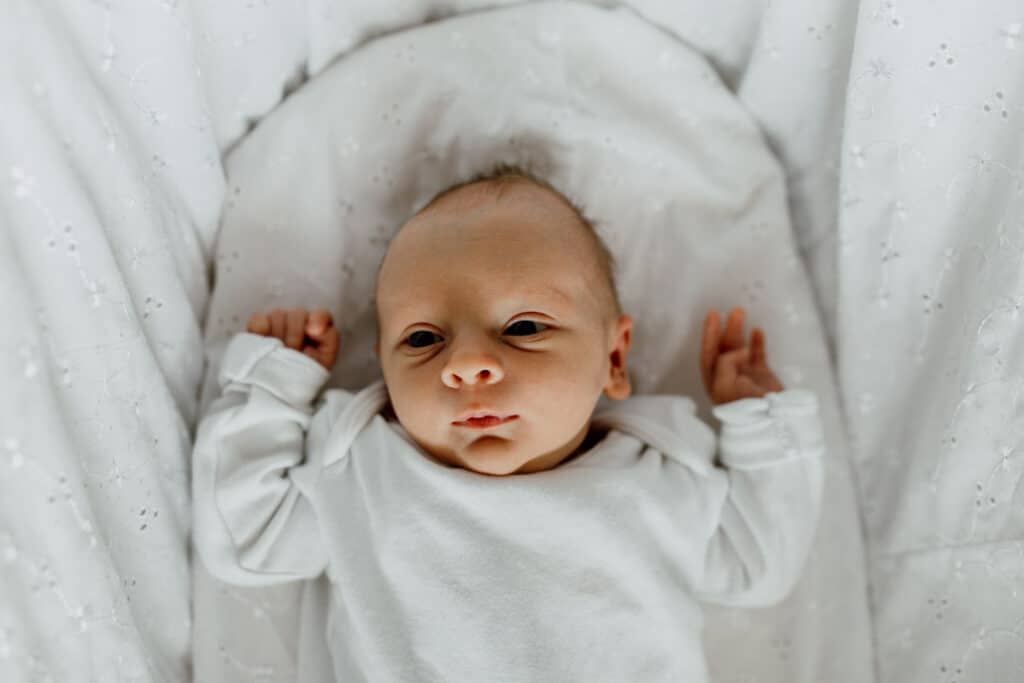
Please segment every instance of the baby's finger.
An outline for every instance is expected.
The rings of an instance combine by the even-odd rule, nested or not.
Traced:
[[[767,364],[757,366],[752,365],[746,369],[745,373],[755,384],[769,392],[783,391],[784,388],[779,379]]]
[[[746,366],[749,361],[750,353],[749,347],[744,347],[723,353],[718,357],[716,365],[716,374],[721,374],[721,372],[737,372],[742,368]]]
[[[745,375],[740,375],[734,384],[734,388],[738,396],[745,398],[759,398],[764,397],[767,391]]]
[[[337,329],[332,326],[325,332],[323,340],[316,346],[307,346],[302,352],[314,359],[329,371],[333,368],[337,357],[340,344],[340,335]]]
[[[762,328],[753,328],[751,339],[751,359],[750,361],[752,365],[762,365],[766,364],[765,336]]]
[[[308,312],[302,308],[287,310],[286,333],[284,341],[286,346],[291,349],[298,350],[302,350]]]
[[[744,346],[743,330],[745,310],[739,306],[730,311],[726,324],[726,329],[721,341],[722,350],[731,350],[740,348]]]
[[[340,345],[340,333],[336,327],[332,326],[325,331],[319,344],[319,348],[324,354],[328,354],[333,358],[338,352]]]
[[[700,362],[702,376],[706,389],[710,391],[712,384],[712,380],[715,361],[718,355],[719,340],[721,332],[718,310],[713,310],[706,317],[702,342]]]
[[[328,328],[332,326],[332,317],[329,311],[322,309],[317,309],[311,313],[306,328],[306,334],[317,340]]]
[[[715,375],[713,382],[714,394],[723,395],[731,392],[740,374],[740,369],[749,361],[749,350],[746,346],[721,354],[716,362]]]
[[[270,322],[267,315],[262,313],[255,313],[250,318],[248,322],[247,329],[248,332],[260,335],[267,335],[270,331]]]
[[[286,325],[286,312],[280,309],[275,309],[269,313],[271,329],[271,336],[279,339],[284,340]]]

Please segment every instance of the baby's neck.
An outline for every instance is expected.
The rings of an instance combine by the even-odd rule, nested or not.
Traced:
[[[554,467],[550,469],[556,468],[571,461],[590,450],[599,443],[606,434],[606,430],[602,429],[597,429],[591,426],[587,434],[574,452],[565,458]]]

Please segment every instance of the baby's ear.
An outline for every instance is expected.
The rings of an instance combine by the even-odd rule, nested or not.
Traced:
[[[617,400],[622,400],[629,397],[632,393],[630,380],[627,368],[627,359],[630,346],[633,323],[632,317],[623,314],[617,321],[615,329],[614,345],[610,354],[610,375],[604,389],[604,393],[610,398]]]
[[[605,386],[604,391],[605,395],[614,400],[623,400],[630,397],[632,393],[631,383],[628,372],[625,368],[617,368],[612,370],[614,377]]]

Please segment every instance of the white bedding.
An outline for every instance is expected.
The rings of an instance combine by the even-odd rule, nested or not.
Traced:
[[[214,248],[222,204],[229,198],[220,159],[295,84],[377,34],[420,25],[429,18],[499,3],[239,0],[221,3],[10,0],[1,5],[0,117],[0,449],[0,680],[187,680],[194,637],[212,661],[245,680],[275,680],[258,659],[234,658],[241,630],[222,643],[189,614],[187,460],[203,367],[200,324],[212,331],[219,322],[207,313],[210,271],[227,272],[233,252]],[[963,14],[928,3],[786,0],[770,3],[631,2],[637,15],[705,55],[758,123],[785,170],[795,239],[809,272],[831,347],[866,541],[874,635],[876,681],[1011,681],[1024,675],[1024,461],[1021,457],[1019,276],[1024,246],[1024,10],[1016,0],[994,0]],[[770,650],[806,674],[802,633],[768,642]],[[240,593],[227,594],[250,611],[287,608],[285,602],[253,603]],[[845,631],[810,635],[842,648]],[[196,584],[196,606],[216,599]]]

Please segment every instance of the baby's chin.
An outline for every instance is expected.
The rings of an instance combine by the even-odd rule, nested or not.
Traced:
[[[465,464],[457,464],[455,466],[468,471],[487,476],[508,476],[513,474],[517,474],[518,467],[497,467],[490,463],[467,463]]]
[[[593,444],[586,438],[589,433],[589,420],[572,440],[557,448],[546,447],[496,435],[486,435],[452,447],[444,455],[427,450],[438,460],[452,466],[488,476],[505,476],[513,474],[530,474],[550,470],[571,459]]]
[[[534,463],[536,456],[522,454],[518,444],[510,440],[492,436],[484,436],[467,445],[463,445],[446,453],[440,453],[427,450],[435,459],[450,466],[488,476],[505,476],[518,473],[525,465],[532,472],[547,468],[537,468],[538,463]]]
[[[449,464],[481,474],[495,476],[504,476],[515,473],[533,460],[534,456],[524,455],[518,452],[517,444],[508,440],[495,437],[483,437],[456,451],[453,462],[449,459]]]

